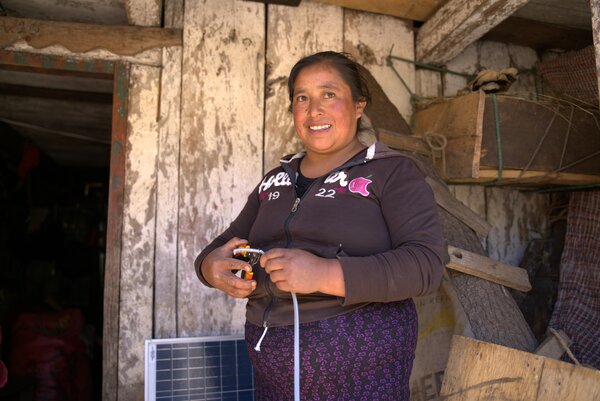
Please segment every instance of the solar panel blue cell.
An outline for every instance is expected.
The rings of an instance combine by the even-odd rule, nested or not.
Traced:
[[[216,355],[212,356],[207,356],[204,358],[205,362],[205,366],[208,367],[220,366],[220,355]]]
[[[219,377],[221,374],[221,367],[217,365],[218,366],[210,367],[205,367],[205,375],[207,378],[210,377]]]
[[[219,344],[220,343],[212,343],[208,344],[207,342],[207,344],[204,351],[206,356],[219,356],[221,353],[221,348]]]
[[[204,356],[204,347],[189,347],[188,352],[189,350],[189,356],[192,357],[200,357]]]
[[[188,358],[188,349],[187,347],[185,348],[175,349],[175,347],[172,351],[172,358]]]
[[[189,363],[189,367],[201,367],[205,366],[206,362],[206,359],[203,357],[191,357],[188,359]]]
[[[173,390],[188,390],[189,388],[189,380],[185,379],[173,380]]]
[[[247,374],[243,375],[238,375],[238,388],[243,389],[251,389],[253,386],[253,376],[250,374]]]
[[[156,363],[156,368],[159,370],[168,370],[172,369],[172,360],[170,359],[164,359],[162,360],[157,360]]]
[[[184,358],[180,358],[182,359],[173,359],[172,362],[172,369],[183,369],[183,368],[187,369],[188,367],[188,359]]]
[[[171,349],[169,346],[168,348],[164,347],[162,348],[157,348],[157,351],[156,356],[157,360],[167,360],[171,359]]]

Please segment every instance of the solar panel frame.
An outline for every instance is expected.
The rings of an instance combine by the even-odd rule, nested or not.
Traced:
[[[155,339],[145,340],[145,401],[255,401],[253,373],[243,335],[229,335],[186,338]]]

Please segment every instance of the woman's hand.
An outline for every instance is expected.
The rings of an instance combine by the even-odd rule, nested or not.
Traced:
[[[212,251],[203,261],[201,267],[201,271],[204,278],[211,285],[216,288],[233,297],[240,298],[246,298],[256,287],[256,281],[252,280],[244,280],[235,275],[235,271],[242,270],[248,272],[252,271],[252,267],[244,261],[233,258],[233,249],[247,245],[247,240],[234,237],[222,246]]]
[[[341,266],[337,259],[327,259],[316,256],[306,251],[295,249],[274,248],[268,251],[261,257],[260,264],[270,276],[271,280],[280,290],[288,292],[305,293],[319,292],[339,296],[345,296],[344,280]]]

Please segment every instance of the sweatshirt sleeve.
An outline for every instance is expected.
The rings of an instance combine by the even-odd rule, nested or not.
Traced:
[[[343,305],[349,305],[362,302],[391,302],[424,295],[433,292],[440,286],[446,251],[436,205],[432,190],[413,161],[407,158],[403,158],[390,173],[388,179],[382,187],[379,198],[381,208],[391,240],[391,250],[365,257],[339,257],[343,270],[346,294]]]
[[[200,269],[202,262],[210,252],[223,245],[233,237],[237,237],[243,239],[248,239],[249,234],[258,211],[259,203],[257,192],[258,187],[257,186],[248,197],[246,204],[240,213],[225,231],[208,244],[195,259],[194,266],[196,273],[201,282],[207,286],[212,287],[204,278]]]

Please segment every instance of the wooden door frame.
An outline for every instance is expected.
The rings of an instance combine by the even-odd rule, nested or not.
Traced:
[[[113,80],[112,130],[111,135],[110,169],[106,242],[106,255],[104,273],[103,319],[102,400],[117,400],[118,365],[120,277],[124,199],[124,191],[129,85],[130,64],[126,62],[94,59],[79,59],[63,56],[0,50],[0,68],[22,71],[49,72],[67,75],[94,76]]]

